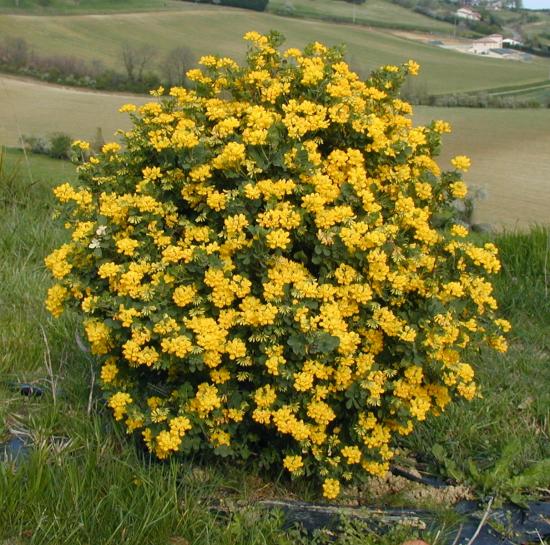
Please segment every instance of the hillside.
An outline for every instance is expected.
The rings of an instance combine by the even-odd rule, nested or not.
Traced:
[[[369,0],[362,4],[355,4],[338,0],[270,0],[267,9],[272,13],[294,17],[321,19],[332,21],[345,22],[391,28],[408,29],[436,33],[452,33],[454,28],[451,24],[428,17],[386,0]]]
[[[55,14],[102,13],[130,12],[145,11],[176,10],[182,8],[182,1],[178,0],[0,0],[0,13],[30,14],[51,15]]]
[[[317,40],[332,45],[344,43],[347,47],[349,60],[353,67],[364,75],[377,66],[390,63],[400,63],[412,58],[421,64],[422,69],[418,84],[424,86],[430,94],[497,88],[512,83],[519,85],[539,82],[547,79],[550,66],[550,60],[536,59],[531,62],[513,62],[465,54],[414,41],[379,30],[356,26],[279,17],[275,15],[214,6],[185,3],[178,11],[162,12],[60,16],[18,15],[8,14],[0,15],[0,35],[6,38],[24,38],[31,49],[43,55],[66,56],[68,52],[75,57],[120,71],[124,70],[121,55],[122,47],[143,48],[156,53],[149,66],[157,67],[164,56],[174,48],[184,46],[196,57],[208,53],[218,53],[242,58],[245,48],[241,37],[247,31],[253,29],[264,33],[275,28],[287,36],[289,45],[302,46],[306,43]]]
[[[339,0],[270,0],[266,10],[272,13],[292,17],[322,19],[393,28],[412,29],[429,32],[452,32],[452,25],[411,11],[388,0],[371,0],[363,4],[355,5]],[[22,0],[0,0],[0,13],[47,15],[53,15],[159,11],[174,11],[187,9],[188,2],[177,0]]]

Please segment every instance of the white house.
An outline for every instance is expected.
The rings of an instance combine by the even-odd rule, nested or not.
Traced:
[[[508,38],[504,39],[503,40],[503,45],[506,46],[522,46],[524,45],[523,42]]]
[[[477,12],[467,7],[462,7],[455,12],[455,15],[460,18],[477,21],[481,20],[481,15]]]
[[[472,52],[478,54],[485,54],[489,53],[493,49],[501,49],[503,46],[503,36],[499,34],[493,34],[479,39],[472,42]]]

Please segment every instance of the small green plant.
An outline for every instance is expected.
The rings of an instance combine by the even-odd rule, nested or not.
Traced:
[[[321,529],[314,531],[312,535],[303,541],[303,545],[399,545],[409,540],[428,539],[425,532],[404,523],[403,524],[395,523],[390,527],[384,526],[379,524],[374,521],[366,521],[355,518],[344,517],[342,516],[337,527],[333,530]]]
[[[23,135],[21,139],[22,143],[26,150],[33,153],[45,155],[57,159],[69,159],[71,155],[71,145],[73,140],[70,135],[60,132],[50,134],[47,138],[31,135]]]
[[[548,487],[550,483],[550,459],[541,460],[520,471],[516,469],[517,462],[521,455],[521,443],[516,440],[511,442],[504,448],[500,457],[491,466],[483,467],[473,459],[468,459],[462,467],[449,457],[442,446],[437,444],[432,449],[432,453],[447,475],[458,482],[470,484],[484,496],[495,496],[499,501],[508,500],[521,505],[525,505],[526,500],[529,496],[529,492],[539,487]]]
[[[68,135],[64,133],[59,132],[51,134],[49,140],[49,146],[48,155],[53,158],[60,159],[69,159],[71,155],[71,146],[73,139]]]

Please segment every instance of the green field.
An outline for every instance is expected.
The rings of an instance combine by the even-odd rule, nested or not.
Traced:
[[[476,221],[497,226],[524,227],[534,223],[548,223],[550,206],[550,163],[547,158],[550,147],[550,110],[517,110],[417,107],[415,120],[419,123],[426,123],[433,119],[445,119],[452,123],[454,131],[444,139],[442,164],[448,164],[448,158],[458,154],[466,154],[472,158],[473,166],[465,178],[470,184],[485,189],[488,197],[477,204]],[[66,132],[74,138],[94,139],[97,127],[101,127],[105,139],[109,141],[117,128],[128,128],[128,116],[117,113],[117,109],[126,102],[142,103],[149,98],[112,94],[88,92],[5,77],[0,79],[0,144],[18,146],[19,134],[45,135],[57,131]]]
[[[176,10],[181,8],[182,2],[179,0],[45,0],[0,0],[0,12],[8,13],[57,14],[96,13],[106,13],[167,10]]]
[[[370,0],[363,4],[354,4],[337,0],[270,0],[267,10],[275,13],[299,17],[325,19],[335,18],[339,21],[345,20],[361,24],[394,28],[412,29],[420,31],[452,34],[453,26],[447,23],[433,19],[397,5],[383,0]]]
[[[306,18],[336,18],[340,21],[346,20],[360,24],[397,28],[395,27],[431,32],[452,32],[452,25],[419,14],[385,0],[372,0],[365,4],[356,6],[336,0],[270,0],[266,11],[278,14]],[[16,7],[16,0],[0,0],[0,12],[9,13],[50,15],[65,14],[117,13],[147,11],[173,11],[189,9],[185,2],[175,0],[48,0],[46,7],[44,0],[19,0],[19,7]]]
[[[33,49],[43,55],[70,55],[90,61],[99,60],[106,66],[122,71],[121,49],[123,45],[154,48],[158,52],[150,68],[156,67],[166,53],[175,47],[186,46],[197,56],[207,53],[217,53],[242,58],[246,47],[241,38],[246,31],[254,29],[263,33],[276,28],[287,36],[289,45],[297,47],[316,40],[332,45],[344,43],[347,47],[351,64],[363,74],[382,64],[404,62],[411,57],[420,63],[422,68],[418,83],[434,94],[494,88],[512,84],[519,85],[538,82],[547,79],[550,66],[550,59],[536,59],[529,63],[485,58],[447,50],[394,35],[387,32],[362,27],[280,17],[274,15],[214,6],[183,3],[180,10],[171,12],[60,16],[20,15],[0,14],[0,36],[24,38]]]

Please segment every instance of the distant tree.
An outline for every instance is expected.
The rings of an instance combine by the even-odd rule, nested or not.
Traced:
[[[156,49],[146,46],[138,47],[125,43],[121,49],[121,55],[123,64],[130,82],[142,81],[145,69],[156,55]]]
[[[0,47],[0,60],[8,64],[18,68],[28,65],[30,54],[28,44],[24,38],[6,37]]]
[[[268,4],[268,0],[220,0],[219,4],[230,6],[237,7],[259,11],[264,11]]]
[[[191,50],[185,46],[180,46],[169,51],[164,58],[160,65],[162,78],[168,85],[173,86],[175,85],[180,86],[184,84],[185,80],[185,73],[190,69],[194,62],[194,56]]]

